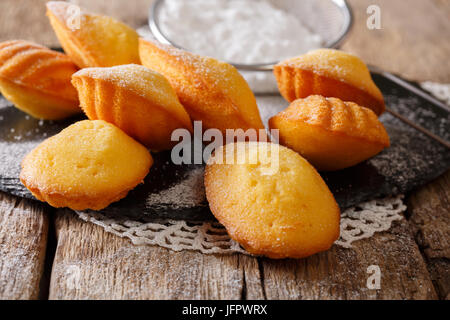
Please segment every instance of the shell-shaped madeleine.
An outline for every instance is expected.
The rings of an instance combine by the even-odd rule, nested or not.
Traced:
[[[192,129],[191,121],[186,111],[179,101],[168,80],[158,73],[139,65],[124,65],[108,68],[84,68],[73,75],[72,82],[79,92],[80,104],[87,116],[92,120],[101,119],[116,125],[129,135],[153,150],[161,150],[170,149],[176,142],[171,141],[171,135],[174,130],[180,128]]]
[[[372,110],[350,102],[345,102],[336,98],[326,98],[317,95],[302,99],[295,100],[288,108],[270,119],[269,123],[270,129],[279,129],[279,139],[281,144],[294,150],[303,156],[319,170],[330,171],[343,169],[357,164],[377,154],[390,145],[389,137],[384,127]]]
[[[60,43],[64,50],[80,68],[93,67],[107,67],[126,64],[140,63],[138,49],[138,35],[135,30],[120,22],[110,17],[83,12],[80,8],[73,4],[59,1],[51,1],[47,3],[47,15]]]
[[[264,255],[274,259],[289,258],[302,258],[329,249],[339,236],[340,210],[332,194],[319,174],[305,159],[291,149],[275,144],[258,142],[242,143],[231,143],[216,149],[215,156],[209,159],[205,171],[204,181],[206,194],[211,211],[220,223],[224,225],[230,236],[253,254]]]
[[[15,40],[0,43],[0,90],[6,99],[10,100],[16,107],[36,118],[55,120],[65,118],[80,112],[77,93],[71,82],[71,77],[78,69],[74,63],[64,54],[51,50],[43,46],[22,40]]]
[[[233,66],[212,58],[199,56],[173,47],[141,39],[139,46],[141,60],[143,65],[164,75],[169,81],[175,90],[180,100],[193,120],[201,120],[204,128],[216,128],[223,132],[227,129],[264,129],[254,96],[245,80]]]
[[[281,62],[274,67],[274,73],[276,77],[279,89],[284,98],[290,102],[300,98],[305,98],[311,95],[321,95],[325,97],[335,97],[345,101],[351,101],[368,108],[372,110],[378,115],[384,112],[385,108],[384,99],[381,92],[372,80],[369,70],[363,61],[357,57],[348,53],[342,51],[330,49],[319,49],[297,57],[291,58]]]
[[[39,200],[44,201],[55,207],[68,207],[74,210],[84,210],[89,209],[100,210],[112,203],[125,197],[129,191],[143,181],[153,163],[153,159],[147,149],[113,125],[101,120],[92,121],[88,120],[83,120],[70,125],[59,133],[45,140],[25,156],[21,164],[20,180],[31,193]]]

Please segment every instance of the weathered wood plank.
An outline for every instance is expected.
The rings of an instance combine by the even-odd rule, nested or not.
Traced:
[[[408,210],[410,214],[409,220],[415,235],[416,240],[425,256],[432,279],[435,284],[440,297],[444,299],[450,299],[450,170],[446,174],[411,195],[408,200]]]
[[[134,246],[130,241],[105,232],[102,228],[82,221],[69,211],[59,211],[56,218],[56,225],[58,244],[53,265],[50,287],[50,299],[241,299],[243,296],[254,299],[262,298],[262,288],[259,281],[259,271],[256,259],[239,255],[217,256],[188,251],[174,252],[160,247]]]
[[[425,264],[418,248],[408,228],[408,223],[405,219],[398,222],[387,232],[376,234],[372,238],[359,241],[354,243],[350,250],[335,246],[329,251],[301,260],[293,260],[279,261],[267,259],[262,260],[265,290],[268,299],[436,299],[437,296]],[[381,275],[380,290],[367,288],[367,280],[372,273],[368,273],[368,267],[374,265],[380,268]]]
[[[40,282],[43,272],[47,240],[48,224],[48,219],[47,215],[44,211],[44,206],[38,203],[13,197],[0,192],[0,299],[37,299],[39,295]]]
[[[50,290],[50,299],[241,299],[418,299],[433,299],[437,297],[424,262],[405,220],[399,223],[390,231],[356,243],[353,249],[334,248],[330,251],[302,260],[283,260],[279,261],[259,258],[263,273],[259,271],[257,259],[240,255],[223,256],[217,255],[204,255],[191,251],[173,252],[163,248],[134,246],[129,241],[107,233],[100,227],[80,221],[71,212],[59,212],[56,222],[58,245],[53,266]],[[369,275],[366,268],[371,265],[379,265],[381,272],[381,290],[370,290],[365,286]]]

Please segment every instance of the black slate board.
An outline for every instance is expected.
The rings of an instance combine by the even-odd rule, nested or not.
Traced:
[[[386,113],[381,118],[389,133],[392,146],[373,158],[354,167],[336,172],[322,174],[339,204],[343,209],[371,199],[407,192],[432,180],[450,168],[450,150]],[[144,183],[136,188],[124,199],[111,205],[103,211],[108,214],[129,216],[133,218],[145,217],[158,219],[163,218],[194,220],[209,220],[214,219],[208,208],[204,195],[202,175],[203,165],[176,165],[171,162],[170,151],[153,155],[155,163]],[[0,190],[22,197],[33,199],[33,195],[19,182],[20,162],[24,155],[46,138],[55,134],[73,122],[84,119],[82,116],[59,122],[35,120],[14,107],[0,96]],[[373,78],[384,94],[387,106],[420,124],[445,139],[450,140],[450,113],[429,102],[429,101],[397,84],[380,74],[373,74]],[[257,100],[264,121],[286,107],[287,103],[280,96],[258,96]]]

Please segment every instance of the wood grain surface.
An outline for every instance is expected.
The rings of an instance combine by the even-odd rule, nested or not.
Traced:
[[[43,269],[49,219],[53,219],[57,236],[56,247],[48,246],[54,256],[53,264],[49,264],[50,282],[49,299],[308,299],[424,299],[449,298],[449,250],[450,172],[407,198],[408,212],[405,219],[395,223],[392,229],[356,243],[353,249],[333,247],[330,251],[302,260],[274,260],[237,255],[205,255],[189,251],[175,252],[159,247],[135,246],[129,241],[107,233],[102,228],[79,220],[69,210],[59,210],[53,215],[49,215],[45,205],[0,194],[0,299],[29,299],[38,298]],[[378,0],[350,0],[355,16],[355,25],[343,48],[359,55],[369,63],[416,81],[429,80],[440,82],[450,82],[449,61],[450,49],[449,0],[410,0],[406,1]],[[50,46],[58,46],[57,42],[44,14],[44,0],[1,0],[0,5],[0,41],[21,38],[32,40]],[[81,0],[77,2],[93,11],[112,15],[135,27],[145,24],[150,0],[129,0],[97,1]],[[382,29],[370,31],[366,27],[366,7],[371,4],[378,4],[382,11]],[[381,290],[369,290],[366,285],[369,265],[379,265],[381,273]],[[47,298],[43,288],[40,298]]]
[[[437,295],[423,259],[405,220],[399,222],[389,231],[356,243],[353,249],[346,249],[334,246],[332,250],[304,259],[278,260],[250,257],[238,254],[230,255],[205,255],[191,251],[173,252],[160,247],[134,246],[128,241],[107,233],[100,227],[81,221],[68,210],[57,214],[56,224],[58,242],[51,280],[50,299],[266,299],[436,299]],[[381,273],[381,289],[369,290],[366,283],[370,275],[366,269],[373,264],[379,266]]]
[[[44,262],[46,251],[49,219],[45,211],[44,206],[36,202],[18,198],[0,192],[0,299],[38,299],[40,290],[40,283],[43,273]]]
[[[450,299],[450,186],[450,172],[447,173],[432,183],[411,195],[408,202],[410,216],[409,220],[417,242],[421,248],[428,265],[431,276],[440,297],[444,299]]]
[[[101,227],[83,222],[67,209],[57,212],[56,225],[58,243],[52,272],[50,288],[50,299],[213,299],[238,299],[245,298],[258,299],[263,297],[258,266],[256,259],[241,255],[224,256],[208,255],[189,251],[175,252],[156,246],[135,246],[127,240],[105,232]]]
[[[263,259],[263,270],[265,290],[268,299],[429,299],[436,299],[437,296],[420,252],[408,228],[408,223],[405,219],[394,223],[393,227],[387,232],[376,234],[372,238],[354,243],[352,250],[334,246],[330,251],[318,254],[306,259],[281,261]],[[368,289],[367,280],[371,274],[367,271],[369,266],[379,266],[381,274],[380,290]]]

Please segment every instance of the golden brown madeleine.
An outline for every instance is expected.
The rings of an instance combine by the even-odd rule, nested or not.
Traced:
[[[164,76],[141,65],[123,65],[109,68],[85,68],[74,74],[72,82],[78,91],[82,109],[91,120],[101,119],[114,124],[131,136],[153,150],[161,150],[170,149],[176,142],[171,141],[171,135],[174,130],[180,128],[185,128],[192,131],[192,125],[189,116],[184,108],[180,103],[173,88]]]
[[[173,47],[145,40],[140,39],[140,57],[143,65],[164,75],[169,81],[175,90],[180,100],[193,120],[201,120],[205,129],[216,128],[223,132],[227,129],[264,129],[254,96],[245,80],[233,66],[215,59],[192,54]]]
[[[110,17],[83,12],[82,10],[73,4],[60,1],[51,1],[47,3],[47,15],[63,49],[67,54],[80,68],[93,67],[106,67],[125,64],[140,63],[138,48],[138,36],[135,30],[120,22]]]
[[[305,98],[311,95],[321,95],[325,97],[335,97],[345,101],[351,101],[373,110],[378,115],[382,114],[385,109],[384,99],[381,92],[372,80],[369,70],[363,61],[357,57],[348,53],[342,51],[330,49],[315,50],[303,55],[282,61],[274,67],[274,71],[278,84],[279,89],[284,98],[290,102],[300,98]]]
[[[65,118],[80,112],[77,92],[70,82],[72,74],[78,70],[76,66],[66,55],[49,49],[43,46],[22,40],[13,40],[0,43],[0,90],[6,99],[10,100],[16,107],[36,118],[55,120]]]
[[[226,145],[216,150],[215,157],[209,160],[205,172],[205,185],[207,198],[212,212],[215,216],[226,228],[230,236],[252,254],[264,255],[273,258],[302,258],[329,249],[339,236],[340,228],[340,210],[332,194],[319,174],[309,163],[294,151],[276,144],[257,142],[245,143],[241,142]],[[239,157],[244,156],[245,161],[238,162]],[[218,161],[219,154],[223,155],[222,162]]]
[[[55,207],[68,207],[75,210],[82,210],[87,209],[100,210],[112,203],[125,197],[128,192],[141,182],[148,173],[153,161],[151,156],[147,149],[131,138],[118,128],[113,125],[101,120],[92,121],[84,120],[71,125],[56,135],[44,141],[27,155],[22,162],[21,181],[32,193],[38,200],[45,201]]]
[[[330,171],[346,168],[357,164],[377,154],[390,145],[389,137],[383,125],[372,110],[360,106],[351,102],[344,102],[336,98],[325,98],[321,96],[309,96],[308,98],[295,100],[289,107],[269,120],[269,128],[274,129],[279,129],[279,139],[281,144],[295,150],[304,157],[319,170]]]

